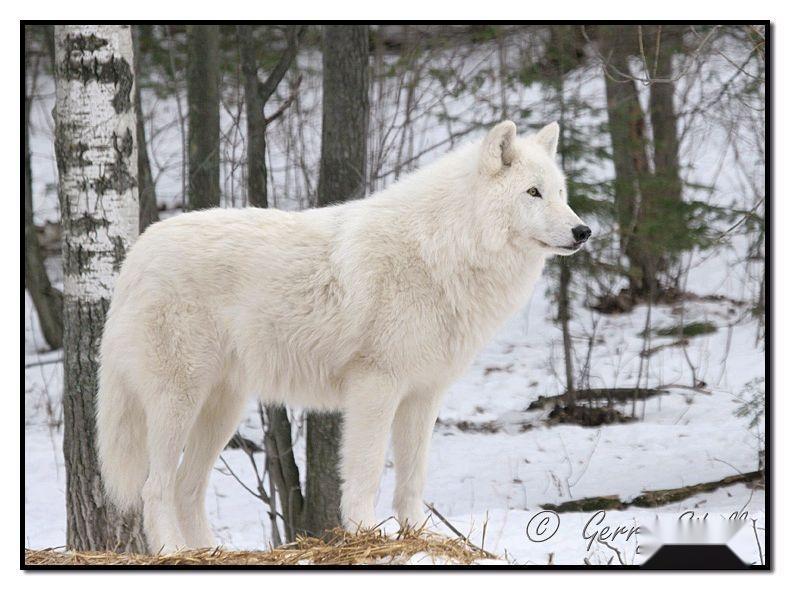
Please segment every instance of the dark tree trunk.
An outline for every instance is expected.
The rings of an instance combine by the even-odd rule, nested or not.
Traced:
[[[678,124],[673,102],[675,91],[675,84],[673,80],[672,56],[678,45],[678,41],[673,31],[667,27],[653,26],[648,37],[652,41],[651,45],[655,46],[658,37],[659,47],[658,54],[654,56],[656,65],[654,77],[658,80],[651,84],[649,105],[654,147],[654,168],[656,177],[668,199],[678,202],[682,200],[682,184],[680,176],[679,155]]]
[[[576,392],[574,382],[573,355],[573,345],[570,332],[571,306],[570,295],[571,270],[569,264],[571,263],[565,258],[561,258],[559,261],[560,270],[558,300],[558,316],[561,324],[563,339],[563,351],[566,385],[565,403],[568,408],[575,406],[576,400]]]
[[[645,190],[649,193],[651,206],[650,221],[645,237],[652,244],[657,253],[656,264],[663,271],[665,266],[676,262],[678,253],[691,246],[686,209],[683,205],[683,183],[680,175],[678,125],[674,104],[675,84],[673,80],[672,58],[681,45],[682,33],[677,26],[650,26],[647,37],[651,47],[658,48],[658,52],[651,53],[649,57],[654,58],[654,80],[650,86],[649,103],[650,117],[653,134],[653,155],[654,171]],[[659,287],[657,280],[651,286]]]
[[[564,76],[571,66],[578,58],[578,52],[574,50],[573,41],[575,28],[571,27],[551,27],[551,39],[553,64],[556,71],[554,78],[559,105],[559,120],[560,132],[558,148],[561,160],[561,168],[569,180],[572,176],[566,161],[566,139],[567,128],[566,103],[564,91]],[[566,385],[565,404],[567,408],[573,409],[576,402],[576,392],[574,381],[573,344],[570,331],[571,309],[571,300],[570,287],[572,278],[571,261],[567,258],[558,258],[559,270],[558,297],[558,318],[561,324],[563,339],[563,353]],[[568,201],[572,206],[575,195],[572,182],[568,185]]]
[[[304,503],[301,486],[299,470],[294,457],[290,422],[287,411],[283,406],[266,406],[266,429],[264,441],[266,454],[271,476],[275,483],[280,502],[281,512],[285,520],[284,525],[285,535],[288,542],[295,540],[296,535],[303,531],[302,522]]]
[[[238,25],[237,27],[246,105],[247,125],[247,198],[249,206],[268,207],[267,188],[267,173],[265,156],[266,146],[265,140],[266,128],[264,108],[259,91],[258,69],[253,34],[253,27],[249,25]]]
[[[145,552],[146,547],[142,524],[142,516],[138,511],[122,515],[104,496],[96,451],[95,402],[98,387],[99,345],[109,303],[108,299],[91,302],[77,300],[67,297],[65,303],[65,340],[63,416],[64,422],[63,450],[67,471],[67,531],[66,546],[73,550],[112,550],[118,552]]]
[[[322,145],[317,200],[319,206],[364,197],[366,184],[367,139],[369,112],[368,85],[368,31],[365,25],[327,25],[324,33],[323,78]]]
[[[330,25],[324,27],[323,66],[323,101],[321,158],[317,200],[320,206],[364,196],[366,183],[367,139],[369,110],[368,93],[368,27],[364,25]],[[309,413],[307,419],[307,479],[304,528],[316,534],[340,525],[340,502],[339,449],[343,418],[338,414]]]
[[[25,100],[24,125],[25,134],[24,187],[25,270],[25,287],[29,292],[37,313],[42,332],[47,344],[53,349],[61,348],[63,339],[62,293],[51,285],[45,266],[45,260],[38,241],[38,237],[34,223],[32,191],[32,178],[30,140],[30,125],[29,120],[32,98],[26,94]]]
[[[155,188],[147,151],[147,144],[145,134],[145,123],[142,108],[140,84],[136,83],[135,90],[136,135],[138,150],[137,154],[139,191],[139,229],[141,233],[151,224],[159,220]],[[139,37],[140,33],[139,25],[133,25],[132,30],[134,49],[135,71],[135,80],[139,82],[140,76],[139,63],[141,58]]]
[[[600,38],[604,53],[608,60],[605,78],[608,120],[615,174],[614,190],[621,249],[629,260],[629,279],[632,292],[647,293],[646,285],[653,279],[655,269],[649,247],[640,235],[641,224],[648,208],[648,199],[642,185],[649,173],[644,115],[639,100],[635,81],[628,77],[628,59],[630,52],[629,37],[624,31],[622,26],[607,26],[601,28]]]
[[[301,26],[291,26],[286,30],[287,46],[277,63],[265,81],[261,82],[258,77],[258,70],[253,32],[253,27],[249,25],[237,25],[242,74],[244,80],[247,120],[247,188],[249,205],[259,207],[268,207],[266,153],[266,131],[269,123],[282,113],[282,108],[268,120],[265,115],[265,106],[287,72],[296,56],[299,40],[307,27]],[[283,107],[287,107],[290,101],[286,101]]]
[[[324,532],[341,525],[340,505],[341,501],[341,481],[339,472],[340,448],[343,421],[341,413],[326,413],[308,412],[306,422],[306,449],[307,453],[306,466],[306,481],[304,515],[302,527],[306,533],[315,536],[321,536]]]
[[[561,325],[563,340],[563,352],[566,384],[565,403],[566,407],[572,409],[576,402],[576,392],[574,382],[573,353],[573,345],[570,332],[571,308],[570,286],[571,282],[571,273],[570,260],[566,258],[558,258],[560,269],[558,291],[558,314]],[[561,155],[562,169],[565,174],[569,175],[565,159],[565,141],[566,125],[564,87],[562,80],[562,74],[560,74],[560,81],[558,91],[560,106],[560,127],[559,150]],[[570,202],[573,195],[569,193],[568,197]],[[564,49],[564,43],[559,46]]]
[[[188,145],[189,149],[188,198],[188,210],[196,210],[220,206],[220,190],[219,173],[220,169],[219,148],[220,129],[219,112],[219,25],[188,25],[188,41],[187,88],[188,94]]]
[[[96,436],[95,413],[99,343],[114,283],[126,252],[138,234],[137,158],[135,152],[135,128],[133,58],[132,39],[128,25],[64,25],[55,28],[57,93],[55,113],[56,132],[55,149],[57,162],[63,231],[64,315],[64,430],[63,449],[66,468],[67,547],[77,550],[145,551],[140,513],[120,514],[104,497],[95,444]]]

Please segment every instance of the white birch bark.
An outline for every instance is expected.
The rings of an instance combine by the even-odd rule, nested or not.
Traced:
[[[67,473],[67,546],[79,550],[113,549],[141,551],[145,549],[139,514],[121,515],[104,499],[95,446],[95,405],[100,337],[113,288],[126,252],[138,235],[137,155],[134,101],[133,49],[130,27],[114,25],[66,25],[55,27],[56,65],[56,150],[63,231],[64,302],[64,455]]]
[[[78,256],[78,260],[67,260],[64,269],[65,296],[93,301],[110,298],[122,256],[138,235],[137,156],[135,114],[132,104],[133,98],[132,41],[129,27],[113,25],[64,25],[55,28],[58,77],[55,119],[58,126],[57,148],[62,215],[70,222],[70,231],[64,232],[66,249]]]

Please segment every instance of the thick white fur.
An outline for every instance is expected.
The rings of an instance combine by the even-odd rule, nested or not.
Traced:
[[[559,127],[553,123],[534,136],[518,138],[512,121],[494,127],[483,140],[463,146],[372,197],[332,207],[298,212],[256,209],[218,209],[184,214],[151,226],[130,250],[117,284],[102,340],[98,422],[98,446],[107,494],[122,508],[143,502],[145,528],[151,550],[214,545],[204,506],[208,477],[219,453],[236,428],[249,395],[258,394],[263,401],[344,412],[342,513],[346,525],[374,525],[374,502],[391,431],[397,478],[394,507],[402,523],[420,524],[429,441],[443,393],[506,318],[525,303],[550,253],[572,253],[571,227],[582,223],[567,205],[563,176],[554,161]],[[539,188],[542,199],[526,193],[532,187]]]

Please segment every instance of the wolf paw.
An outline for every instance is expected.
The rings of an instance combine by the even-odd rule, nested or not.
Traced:
[[[413,505],[397,511],[398,516],[397,518],[402,528],[420,528],[425,525],[429,518],[429,514],[424,511],[421,506],[420,502],[412,504]]]
[[[343,518],[343,525],[346,530],[354,532],[353,531],[364,529],[373,529],[380,523],[376,518],[373,509],[346,510],[342,510]]]

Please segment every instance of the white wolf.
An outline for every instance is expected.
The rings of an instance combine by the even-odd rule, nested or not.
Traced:
[[[428,448],[443,391],[467,368],[476,353],[508,316],[525,304],[549,254],[571,254],[591,235],[568,205],[564,177],[555,162],[559,128],[554,122],[532,136],[518,137],[514,123],[506,121],[495,126],[484,139],[461,147],[372,197],[327,208],[293,212],[260,209],[212,210],[184,214],[151,226],[129,251],[116,287],[103,335],[98,403],[98,447],[106,492],[122,509],[142,502],[146,535],[152,550],[215,545],[204,507],[208,478],[218,455],[237,427],[249,396],[255,392],[265,401],[321,410],[342,409],[345,427],[341,449],[342,517],[346,526],[375,525],[374,502],[391,432],[397,481],[393,507],[402,525],[423,523],[422,493],[426,477]]]

